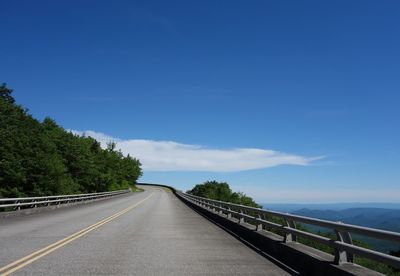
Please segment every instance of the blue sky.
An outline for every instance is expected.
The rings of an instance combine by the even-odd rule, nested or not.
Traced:
[[[99,139],[117,140],[124,152],[136,153],[144,163],[145,172],[141,181],[166,183],[184,190],[207,180],[227,181],[236,190],[243,191],[261,202],[358,202],[375,201],[400,202],[400,17],[400,3],[396,1],[362,1],[15,1],[0,1],[1,25],[0,61],[0,80],[15,90],[14,97],[38,119],[50,116],[65,128],[81,133],[88,131]]]

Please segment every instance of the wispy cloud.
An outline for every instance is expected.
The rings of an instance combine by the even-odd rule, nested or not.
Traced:
[[[185,144],[169,141],[160,141],[136,139],[123,140],[106,135],[102,133],[91,131],[79,131],[71,130],[72,133],[79,135],[89,136],[100,142],[103,148],[109,141],[114,141],[119,149],[125,154],[129,154],[134,157],[140,160],[145,171],[186,171],[231,172],[241,171],[273,167],[283,165],[298,165],[305,166],[322,157],[308,157],[265,149],[249,148],[219,149],[213,149],[198,145]]]

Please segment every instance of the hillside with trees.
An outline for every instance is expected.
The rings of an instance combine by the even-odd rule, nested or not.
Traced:
[[[4,83],[0,88],[0,197],[40,196],[66,194],[99,192],[134,187],[137,180],[142,174],[141,165],[138,160],[130,156],[124,156],[121,151],[116,150],[114,143],[110,143],[104,150],[97,141],[90,137],[77,136],[65,130],[50,118],[46,118],[41,122],[32,117],[25,108],[16,104],[11,91]]]
[[[234,203],[257,208],[262,208],[262,206],[257,204],[254,200],[250,197],[241,192],[233,192],[229,186],[229,184],[225,182],[207,181],[201,184],[197,184],[192,190],[187,191],[187,193],[197,196],[203,197],[211,199],[217,200]]]

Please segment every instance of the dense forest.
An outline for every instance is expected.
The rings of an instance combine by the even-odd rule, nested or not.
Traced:
[[[49,195],[97,192],[116,190],[135,186],[136,181],[142,174],[141,165],[138,160],[129,156],[124,156],[121,151],[116,150],[114,143],[110,143],[104,150],[97,141],[90,137],[77,136],[65,130],[50,118],[46,118],[41,122],[32,117],[25,108],[16,104],[11,90],[3,83],[0,87],[0,197],[42,196]]]
[[[241,192],[232,192],[232,191],[228,183],[224,182],[211,181],[207,181],[201,184],[197,184],[192,190],[187,191],[187,193],[197,196],[203,197],[211,199],[217,200],[234,203],[257,208],[263,208],[259,205],[250,197]]]

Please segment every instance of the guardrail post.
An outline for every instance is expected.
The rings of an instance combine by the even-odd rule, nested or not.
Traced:
[[[352,263],[354,259],[354,255],[346,250],[342,250],[335,248],[335,258],[334,260],[335,264],[350,263]],[[353,244],[351,236],[349,232],[345,232],[335,229],[336,236],[338,241],[343,242],[349,244]],[[341,223],[343,222],[339,222],[337,223]]]
[[[231,217],[232,216],[230,210],[231,212],[231,209],[228,205],[227,210],[228,208],[227,217],[229,220]]]
[[[215,205],[216,207],[215,203],[212,203],[212,209],[215,213],[216,211]]]
[[[244,223],[245,222],[244,218],[239,215],[239,219],[238,221],[239,225],[240,223]],[[243,210],[241,208],[239,212],[240,214],[244,214]]]
[[[256,227],[256,231],[260,231],[263,230],[263,224],[261,223],[257,223]],[[257,221],[262,219],[260,214],[257,214],[256,221],[257,219]]]
[[[287,233],[286,232],[284,241],[285,243],[290,242],[296,242],[297,240],[297,236],[295,234],[291,233]],[[286,226],[290,228],[296,229],[296,226],[295,221],[291,220],[293,219],[287,219],[286,217],[285,222]]]
[[[212,211],[215,211],[215,207],[214,209],[215,204],[212,202],[210,201],[208,202],[210,205],[209,209]]]

